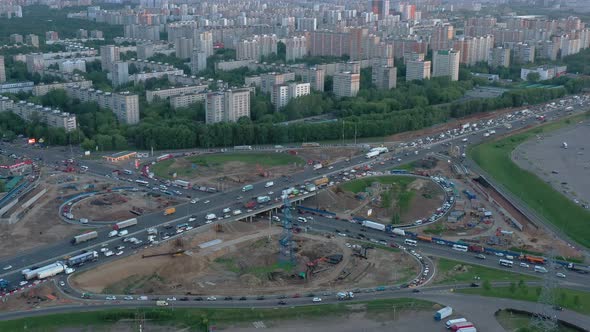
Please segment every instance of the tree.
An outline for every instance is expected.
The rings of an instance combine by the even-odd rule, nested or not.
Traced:
[[[534,83],[539,81],[540,79],[540,74],[537,72],[529,72],[526,77],[527,79],[527,81],[532,82]]]

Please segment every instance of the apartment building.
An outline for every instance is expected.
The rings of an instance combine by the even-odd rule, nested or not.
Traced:
[[[293,61],[302,58],[308,54],[308,39],[304,36],[297,36],[289,38],[285,39],[286,53],[286,61]]]
[[[325,72],[323,69],[311,68],[296,68],[294,73],[301,76],[303,82],[310,83],[311,89],[318,91],[324,91],[325,77]]]
[[[510,49],[509,49],[502,47],[495,47],[490,50],[490,53],[488,61],[488,65],[492,67],[509,67],[510,65]]]
[[[274,106],[277,111],[286,106],[291,99],[310,94],[311,87],[310,83],[298,83],[292,82],[287,84],[278,84],[273,87],[271,95],[271,102]]]
[[[114,45],[105,45],[100,47],[101,66],[103,70],[103,71],[110,70],[114,62],[120,61],[120,52],[119,47],[118,47]]]
[[[191,106],[189,105],[199,102],[205,101],[207,97],[207,93],[196,93],[194,94],[187,94],[177,95],[169,97],[170,106],[174,109]]]
[[[295,73],[293,72],[280,73],[274,72],[269,73],[265,73],[260,75],[261,79],[261,91],[264,93],[272,93],[273,86],[282,84],[286,82],[295,80]]]
[[[252,38],[239,41],[237,44],[236,59],[239,60],[254,60],[258,61],[261,60],[261,57],[266,56],[277,53],[277,45],[278,41],[277,36],[273,34],[274,35],[256,35]]]
[[[408,61],[406,65],[406,81],[430,79],[431,75],[431,61],[415,60],[417,61]]]
[[[193,94],[197,94],[202,92],[207,89],[207,85],[197,85],[193,86],[187,86],[164,89],[148,90],[146,92],[146,99],[148,103],[153,102],[155,98],[162,100],[175,96]]]
[[[251,90],[247,88],[240,88],[242,89],[237,89],[208,93],[205,101],[206,117],[206,124],[222,122],[234,122],[243,117],[250,117],[250,96]]]
[[[68,86],[78,86],[82,88],[88,88],[92,87],[92,81],[88,80],[81,81],[61,83],[55,83],[47,84],[41,83],[32,87],[32,92],[34,96],[42,96],[46,94],[51,91],[59,89],[64,89]]]
[[[442,77],[446,76],[450,78],[451,81],[457,81],[459,76],[460,51],[456,51],[451,49],[452,50],[440,50],[433,52],[433,66],[432,77]]]
[[[34,53],[32,54],[28,54],[25,56],[25,60],[27,68],[27,71],[31,73],[41,73],[45,67],[45,61],[43,55],[44,54],[38,54]]]
[[[112,63],[110,71],[110,78],[113,86],[117,87],[125,84],[130,81],[129,70],[128,72],[129,67],[128,62],[120,61]]]
[[[96,102],[101,107],[111,109],[121,123],[131,124],[130,125],[139,123],[139,102],[138,95],[132,94],[128,92],[116,93],[104,92],[100,90],[82,88],[78,86],[66,86],[65,89],[67,94],[72,98],[76,98],[83,102]]]
[[[195,49],[192,52],[190,66],[191,64],[191,72],[193,75],[199,72],[206,70],[207,66],[207,56],[205,52]]]
[[[78,70],[82,72],[86,72],[86,64],[85,60],[80,59],[76,60],[77,59],[70,59],[72,60],[67,60],[65,61],[59,62],[58,66],[60,71],[67,73],[72,73],[75,71],[73,70]]]
[[[340,97],[355,97],[360,89],[360,73],[345,72],[341,72],[343,73],[338,73],[333,76],[333,92],[335,96]]]
[[[75,115],[58,110],[45,107],[24,101],[15,102],[6,97],[0,97],[0,111],[10,111],[27,121],[31,121],[34,117],[44,123],[51,127],[62,128],[67,132],[70,132],[77,129],[77,120]]]
[[[2,83],[6,81],[6,75],[5,66],[4,57],[2,56],[0,56],[0,83]]]

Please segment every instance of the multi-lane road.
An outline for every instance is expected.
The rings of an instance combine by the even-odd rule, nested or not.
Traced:
[[[524,115],[493,122],[493,127],[484,128],[465,134],[437,140],[433,143],[420,144],[416,147],[397,154],[389,153],[374,159],[366,159],[364,155],[355,157],[348,161],[342,161],[316,171],[309,167],[286,178],[274,179],[275,187],[265,188],[264,184],[267,180],[253,184],[255,189],[244,193],[240,188],[215,194],[204,194],[210,203],[204,204],[205,197],[195,204],[186,203],[177,206],[175,214],[167,216],[160,212],[138,217],[138,226],[130,227],[128,236],[133,236],[147,243],[147,234],[145,230],[150,227],[160,227],[159,231],[166,231],[160,226],[187,222],[192,215],[196,220],[190,224],[196,228],[205,226],[205,214],[212,213],[222,215],[221,210],[225,208],[242,208],[244,201],[251,197],[265,195],[271,190],[278,194],[283,188],[301,184],[321,176],[327,176],[365,164],[371,164],[373,171],[386,171],[395,167],[424,157],[433,152],[448,151],[448,144],[463,146],[478,143],[485,139],[483,132],[493,128],[498,135],[532,125],[538,122],[533,114]],[[15,256],[0,261],[0,266],[12,266],[11,271],[1,271],[0,277],[17,284],[22,279],[21,270],[54,262],[66,256],[72,256],[85,250],[96,250],[105,245],[111,247],[121,245],[121,238],[108,238],[109,226],[98,229],[99,235],[98,239],[75,246],[66,241],[59,242],[45,247],[33,249]],[[498,267],[496,259],[476,260],[471,253],[461,254],[447,247],[420,243],[419,248],[424,254],[451,258],[488,266]],[[68,158],[54,149],[50,151],[11,146],[5,144],[3,149],[23,155],[42,158],[45,163],[50,165]],[[349,228],[352,233],[360,231],[360,225],[350,223],[345,227],[342,221],[318,218],[311,226],[317,231],[332,231]],[[112,168],[99,162],[87,161],[89,171],[102,176],[111,173]],[[556,118],[566,115],[561,108],[546,108],[543,114],[548,118]],[[566,281],[570,283],[585,284],[588,280],[586,276],[569,273]],[[376,233],[371,236],[377,240],[400,242],[404,239],[391,239],[384,233]],[[101,256],[98,262],[86,263],[86,269],[116,258],[108,258]],[[533,272],[524,270],[519,272],[533,274]],[[131,254],[131,250],[126,249],[125,255]],[[224,222],[239,219],[233,217]],[[503,126],[508,122],[512,126]]]

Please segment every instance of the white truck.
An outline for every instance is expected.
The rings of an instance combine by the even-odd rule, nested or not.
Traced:
[[[113,230],[108,233],[108,237],[114,237],[118,235],[118,231],[117,230]]]
[[[136,225],[137,225],[138,222],[136,218],[131,218],[133,219],[130,219],[116,223],[113,227],[114,230],[119,230]]]
[[[207,214],[205,218],[207,221],[211,221],[216,219],[217,218],[215,214],[211,213],[209,214]]]
[[[406,235],[404,230],[399,228],[393,228],[391,232],[393,234],[401,236],[405,236]]]
[[[375,157],[379,155],[379,151],[371,151],[366,154],[366,159],[369,159]]]
[[[318,170],[324,167],[323,166],[321,163],[318,163],[313,165],[313,170]]]
[[[63,272],[64,272],[67,267],[66,265],[60,262],[58,262],[48,265],[32,270],[24,270],[23,273],[25,280],[38,279],[42,279],[54,276]]]
[[[344,292],[338,292],[337,295],[337,299],[340,300],[346,300],[353,299],[354,297],[354,293],[352,292],[346,291],[342,291]]]
[[[385,229],[385,225],[367,220],[363,220],[362,222],[362,226],[373,229],[381,231],[384,231]]]

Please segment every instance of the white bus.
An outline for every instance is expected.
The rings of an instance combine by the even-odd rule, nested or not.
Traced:
[[[445,324],[446,328],[449,329],[450,329],[452,325],[460,323],[466,322],[468,321],[464,318],[456,318],[458,319],[454,319],[448,320]]]
[[[140,179],[134,181],[139,185],[141,185],[145,186],[149,185],[149,182],[142,180],[138,180]]]
[[[463,252],[467,252],[468,251],[468,247],[467,246],[455,244],[456,245],[453,245],[452,249],[455,250]]]
[[[404,243],[409,246],[417,246],[417,241],[409,239],[405,239],[405,242]]]
[[[513,265],[513,261],[502,259],[500,259],[499,262],[500,265],[503,266],[508,267],[512,267]]]

